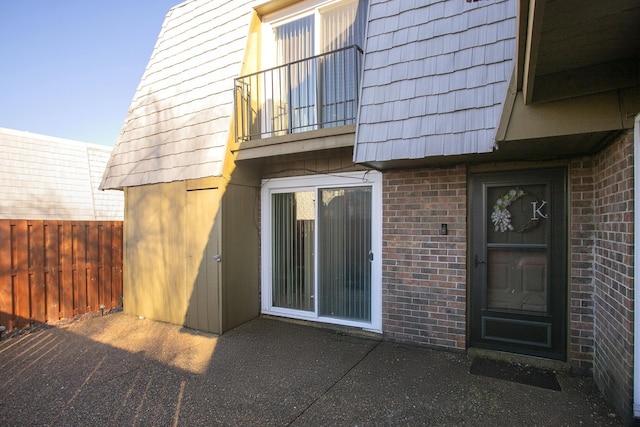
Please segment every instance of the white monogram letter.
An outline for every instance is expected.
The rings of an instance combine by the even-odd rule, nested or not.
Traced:
[[[546,220],[547,216],[541,212],[541,210],[547,203],[548,202],[543,200],[539,207],[537,201],[531,202],[532,206],[533,215],[531,219],[536,221],[539,220],[538,215]]]

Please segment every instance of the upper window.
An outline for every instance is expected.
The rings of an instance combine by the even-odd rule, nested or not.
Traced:
[[[238,140],[247,140],[275,136],[355,123],[364,38],[368,0],[353,1],[315,1],[303,2],[264,17],[261,55],[263,71],[236,79],[236,117]]]
[[[309,58],[318,55],[354,45],[363,47],[368,0],[334,1],[322,1],[316,0],[304,2],[300,4],[269,15],[264,18],[263,37],[263,57],[265,61],[263,68],[267,68]]]

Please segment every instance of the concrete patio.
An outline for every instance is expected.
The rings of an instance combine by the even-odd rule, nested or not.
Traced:
[[[557,375],[562,391],[557,391],[469,374],[472,356],[396,345],[370,337],[345,334],[337,331],[266,318],[258,318],[219,337],[120,313],[115,313],[59,327],[39,327],[32,332],[0,341],[0,426],[40,425],[63,426],[111,425],[172,426],[216,425],[275,426],[340,425],[545,425],[621,425],[621,421],[605,403],[590,378],[561,373]]]

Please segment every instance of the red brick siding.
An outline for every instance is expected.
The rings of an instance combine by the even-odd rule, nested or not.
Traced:
[[[569,361],[572,367],[577,372],[587,374],[592,373],[594,352],[593,331],[594,314],[593,303],[593,271],[595,236],[594,211],[594,184],[592,158],[572,160],[570,167],[570,222],[571,226],[570,237],[571,256],[570,263],[570,271],[569,346]]]
[[[466,169],[460,166],[452,168],[386,172],[383,177],[383,264],[382,268],[383,330],[385,337],[393,341],[437,347],[464,350],[466,340],[466,234],[467,230],[466,211]],[[439,235],[441,224],[448,224],[448,235]]]
[[[633,302],[634,225],[633,133],[629,131],[595,157],[594,162],[595,190],[595,217],[596,231],[594,275],[595,292],[594,297],[595,321],[595,330],[594,379],[608,400],[623,414],[631,414],[633,390]]]
[[[598,386],[622,414],[631,413],[633,378],[633,134],[629,132],[595,156],[572,159],[569,166],[570,242],[569,362],[575,371],[583,373],[593,372]],[[388,171],[383,174],[383,331],[386,338],[398,342],[459,350],[466,349],[467,274],[466,269],[467,237],[467,171],[463,165],[449,168],[430,168],[402,171]],[[356,169],[345,155],[329,159],[291,162],[276,164],[264,171],[266,176],[293,176],[320,171],[332,171]],[[442,223],[448,224],[449,235],[438,235]]]

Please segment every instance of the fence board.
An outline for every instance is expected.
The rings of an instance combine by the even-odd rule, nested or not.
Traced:
[[[100,242],[99,225],[95,223],[86,223],[86,241],[85,245],[87,256],[86,262],[87,280],[87,311],[95,311],[99,310],[99,299],[100,285],[98,276],[99,260],[99,246]],[[91,244],[88,242],[94,242]]]
[[[12,285],[14,293],[14,314],[17,327],[21,328],[29,325],[31,316],[30,308],[29,287],[29,276],[28,272],[29,262],[29,247],[27,225],[27,220],[18,220],[13,223],[12,232],[12,277],[13,281]]]
[[[30,302],[31,320],[41,323],[46,322],[45,313],[45,297],[44,274],[44,251],[43,224],[37,221],[35,222],[29,221],[27,225],[29,245],[29,274]]]
[[[123,286],[123,226],[115,227],[112,242],[112,280],[113,284],[112,301],[112,306],[119,306],[122,304]]]
[[[63,222],[62,224],[60,248],[61,252],[60,256],[61,264],[60,262],[61,282],[62,283],[61,290],[61,318],[71,318],[74,314],[74,305],[75,285],[74,273],[73,250],[73,224],[70,222]]]
[[[55,322],[60,319],[99,310],[102,304],[107,311],[120,305],[122,290],[122,221],[84,221],[0,220],[0,324],[10,329],[24,327],[35,322]]]
[[[44,270],[45,274],[45,291],[46,301],[45,308],[47,321],[53,321],[58,320],[60,315],[59,271],[59,227],[57,221],[50,221],[44,224],[45,254]]]
[[[77,294],[75,295],[74,306],[74,314],[82,314],[86,313],[87,307],[87,291],[86,258],[86,222],[79,222],[75,228],[75,239],[74,237],[75,248],[74,252],[75,258],[74,262],[75,266],[76,280],[76,286]]]
[[[112,288],[106,286],[107,283],[111,283],[112,278],[111,274],[112,270],[112,246],[113,232],[114,226],[112,222],[103,226],[103,234],[101,242],[101,263],[102,267],[101,272],[101,280],[103,284],[102,289],[102,297],[101,302],[106,305],[111,304],[113,300]]]
[[[8,328],[13,328],[13,297],[12,286],[11,263],[11,225],[9,221],[0,221],[0,306],[5,308],[0,310],[0,325],[4,325]]]

